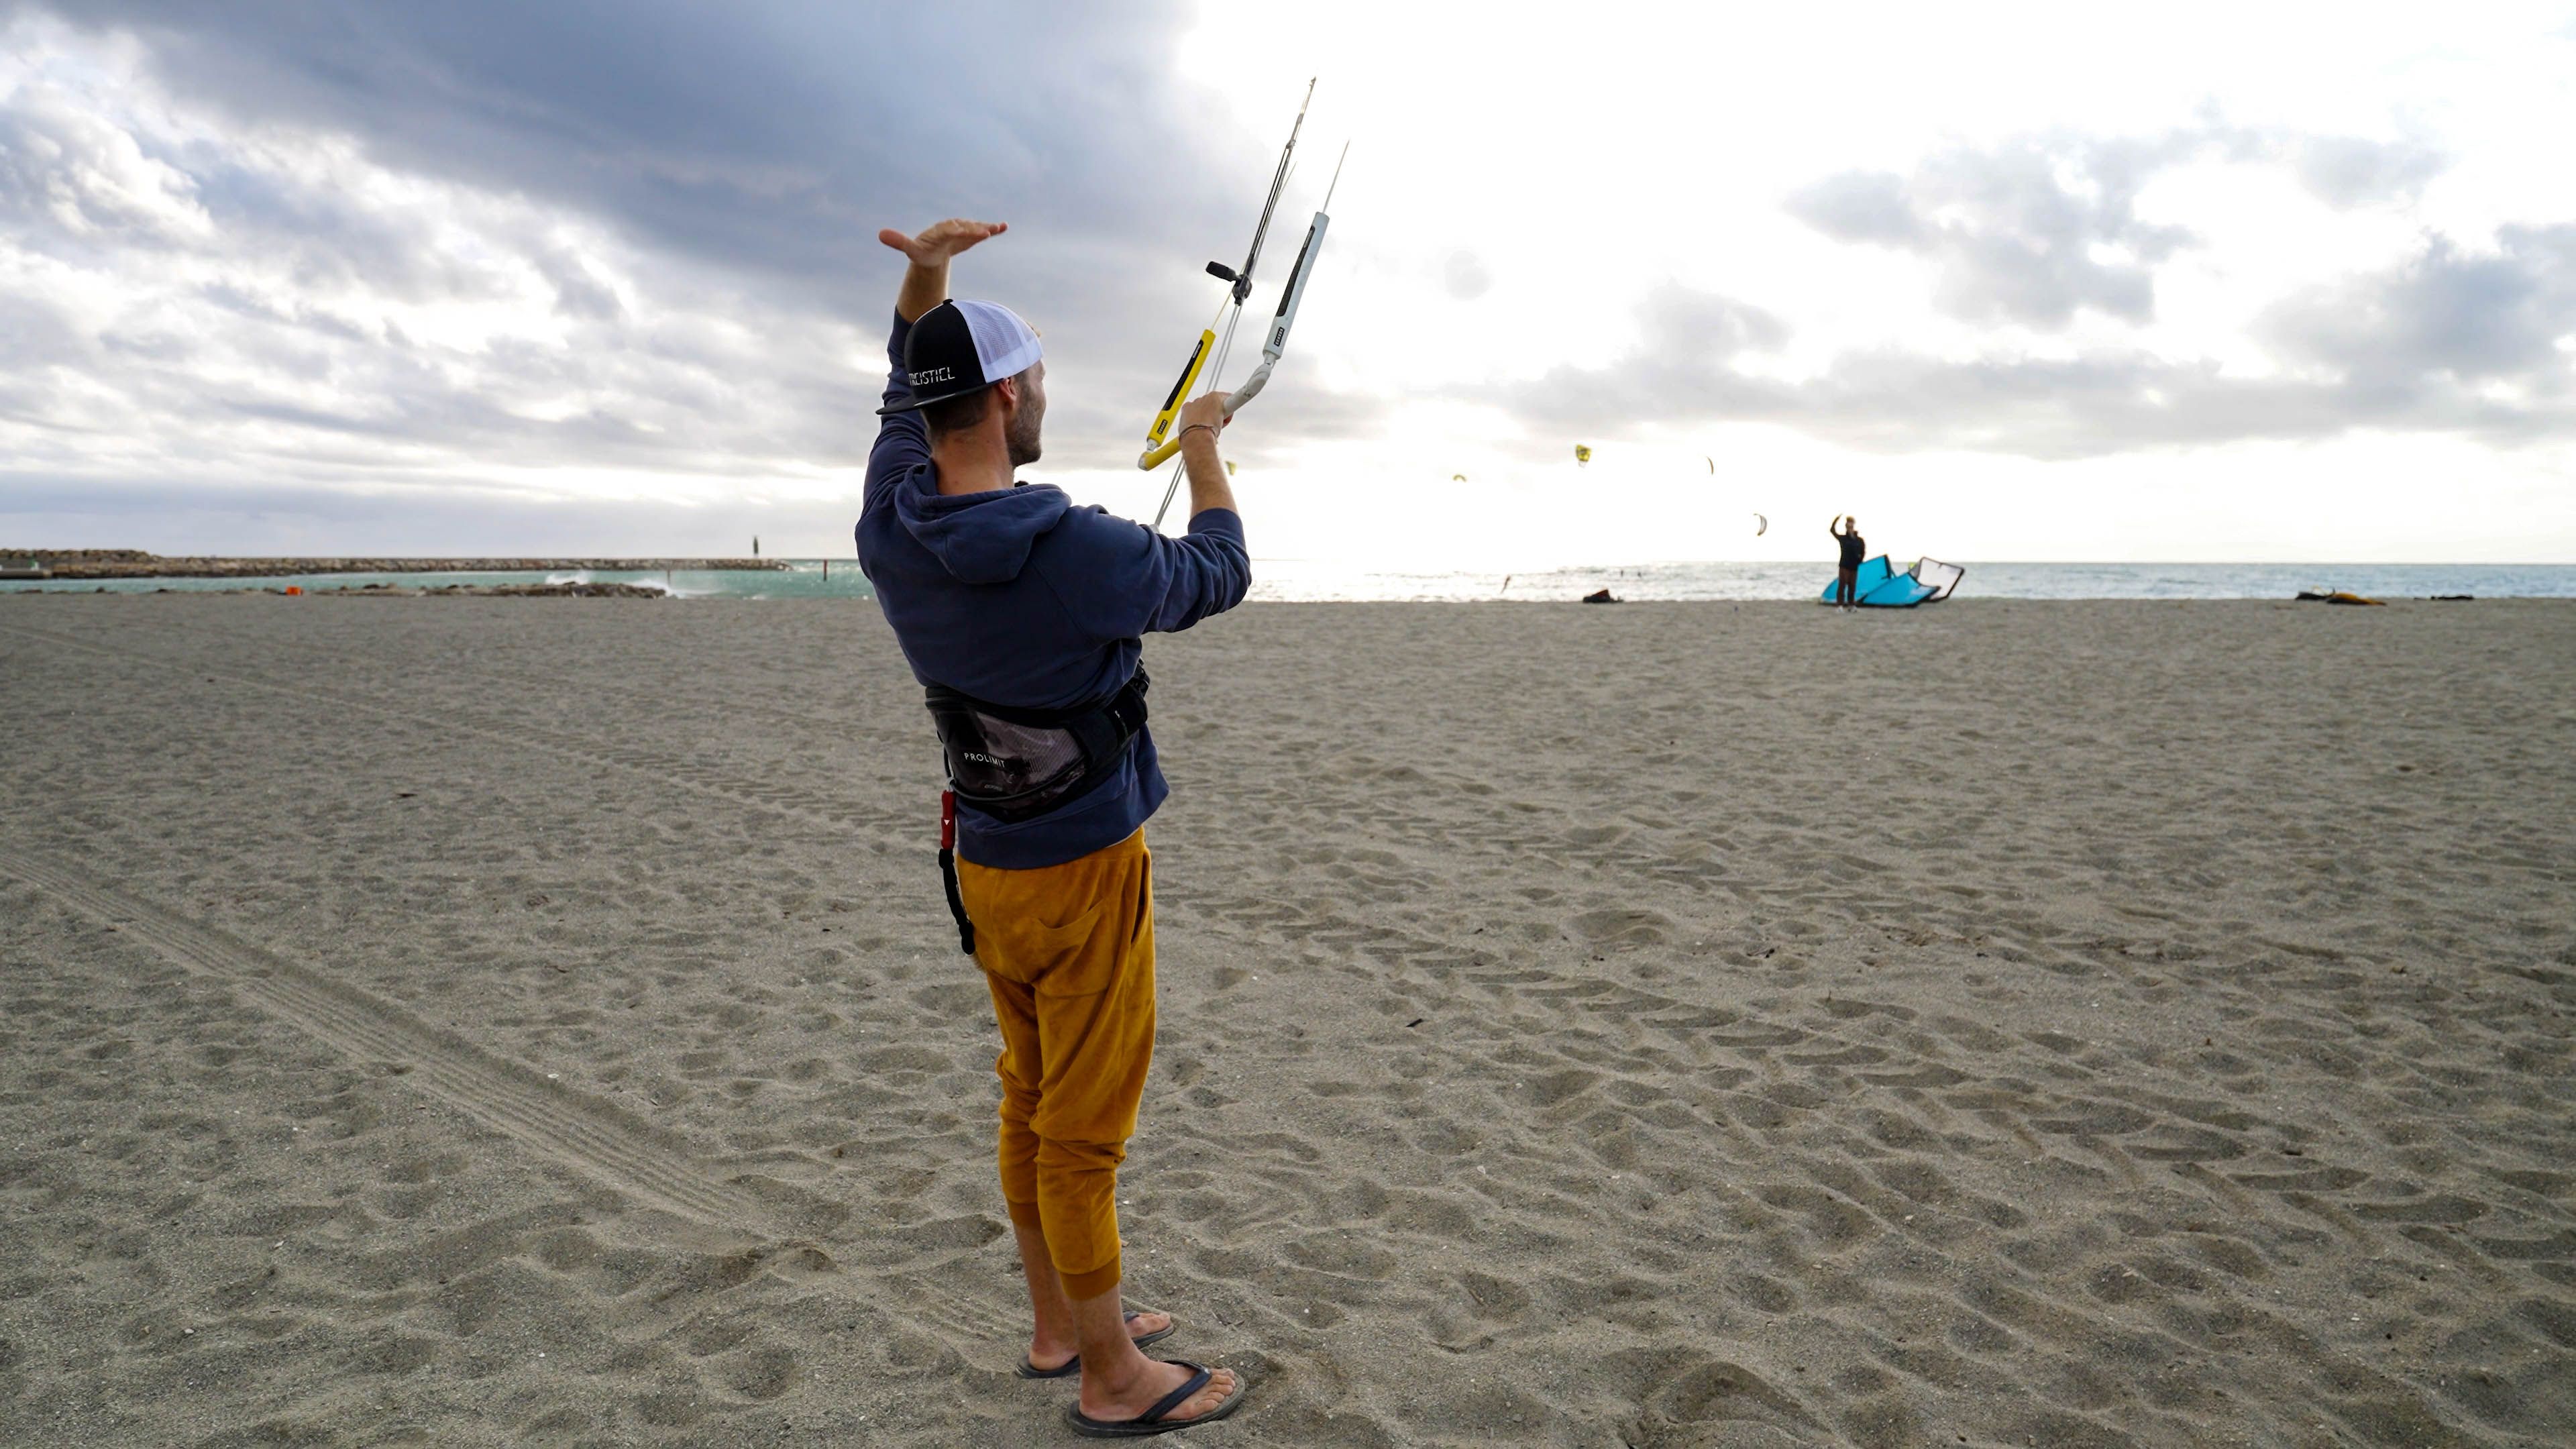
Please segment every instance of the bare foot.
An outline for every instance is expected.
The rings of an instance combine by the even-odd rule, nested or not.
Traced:
[[[1078,1344],[1070,1340],[1059,1343],[1045,1336],[1042,1330],[1033,1336],[1027,1360],[1032,1369],[1051,1373],[1072,1362],[1078,1355]],[[1125,1320],[1131,1340],[1139,1340],[1168,1332],[1174,1324],[1171,1315],[1158,1311],[1142,1311]]]
[[[1122,1422],[1139,1418],[1163,1397],[1187,1384],[1194,1374],[1190,1368],[1178,1363],[1144,1360],[1144,1370],[1124,1385],[1096,1385],[1086,1376],[1078,1402],[1082,1415],[1103,1423]],[[1231,1369],[1215,1368],[1203,1389],[1163,1415],[1166,1422],[1184,1424],[1214,1411],[1235,1391],[1237,1378]]]

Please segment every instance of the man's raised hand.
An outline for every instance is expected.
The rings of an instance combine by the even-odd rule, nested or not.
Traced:
[[[944,265],[950,258],[1007,229],[1007,223],[950,218],[936,223],[911,237],[891,228],[881,230],[878,237],[882,243],[905,254],[914,266],[934,268]]]
[[[952,257],[1007,229],[1007,224],[954,218],[938,222],[912,237],[890,228],[881,230],[879,240],[887,246],[905,254],[910,263],[900,287],[897,302],[897,315],[906,323],[916,321],[947,298],[949,261]]]

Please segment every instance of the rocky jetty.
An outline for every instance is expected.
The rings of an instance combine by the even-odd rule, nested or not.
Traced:
[[[128,549],[42,550],[0,550],[0,555],[15,561],[29,561],[59,579],[107,579],[169,577],[249,578],[344,573],[595,571],[786,571],[790,566],[782,560],[759,558],[452,558],[353,557],[267,558],[169,557]]]

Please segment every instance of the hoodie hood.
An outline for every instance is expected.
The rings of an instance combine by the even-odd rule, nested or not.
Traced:
[[[919,465],[894,493],[899,523],[960,582],[970,584],[1006,583],[1022,573],[1036,540],[1055,528],[1071,505],[1068,494],[1051,485],[1032,485],[954,496],[937,493],[932,465]]]

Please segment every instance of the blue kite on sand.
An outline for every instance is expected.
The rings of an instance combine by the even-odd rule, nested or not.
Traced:
[[[1866,607],[1907,608],[1948,598],[1964,574],[1964,568],[1929,558],[1919,559],[1908,571],[1895,573],[1887,556],[1879,555],[1867,560],[1856,569],[1855,604]],[[1821,603],[1835,604],[1838,584],[1829,581],[1818,598]]]

